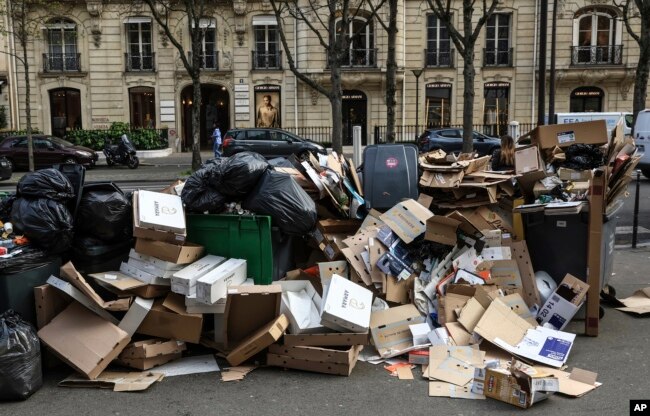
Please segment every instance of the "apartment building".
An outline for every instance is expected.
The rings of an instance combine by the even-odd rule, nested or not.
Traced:
[[[64,16],[47,16],[30,46],[33,122],[41,131],[61,136],[73,128],[102,129],[117,121],[143,126],[169,129],[170,145],[185,149],[189,143],[193,87],[175,48],[158,25],[145,4],[88,0],[76,3],[72,11]],[[254,127],[264,123],[259,110],[269,101],[277,115],[273,124],[283,128],[332,126],[329,100],[296,78],[288,68],[287,57],[279,37],[277,22],[268,0],[237,0],[230,2],[216,2],[214,13],[200,20],[205,30],[203,45],[201,143],[207,149],[212,122],[217,121],[224,132],[231,127]],[[558,9],[557,42],[556,111],[631,111],[635,68],[638,60],[638,46],[626,31],[619,11],[611,1],[595,0],[560,1]],[[508,122],[534,123],[537,119],[536,98],[538,27],[537,0],[503,0],[480,33],[474,60],[477,74],[475,83],[474,124],[487,125],[488,134],[499,135]],[[449,38],[449,32],[421,0],[401,0],[399,6],[397,53],[397,125],[442,126],[462,124],[463,94],[463,59]],[[375,128],[386,124],[385,89],[387,34],[376,20],[363,24],[371,13],[361,12],[351,24],[350,32],[356,32],[343,71],[344,100],[343,107],[344,125],[361,124],[365,141],[373,141]],[[326,55],[304,22],[286,21],[284,27],[289,47],[299,69],[325,85],[330,83]],[[7,73],[15,72],[15,82],[8,87],[18,103],[11,108],[14,128],[24,128],[25,88],[21,66],[9,60]],[[174,32],[189,51],[189,38],[187,22],[180,18]],[[453,9],[453,20],[461,27],[462,10]],[[352,142],[346,128],[343,143]],[[385,19],[386,10],[378,14]]]

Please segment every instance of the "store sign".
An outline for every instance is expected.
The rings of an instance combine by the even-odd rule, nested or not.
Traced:
[[[574,96],[579,97],[600,97],[604,94],[600,91],[577,91],[573,93]]]
[[[278,92],[282,89],[280,85],[257,85],[259,86],[254,86],[254,91],[257,92]]]
[[[502,82],[488,82],[490,83],[485,83],[485,88],[508,88],[510,87],[510,83]]]
[[[426,88],[433,88],[431,89],[440,88],[451,88],[452,86],[452,84],[448,83],[428,83],[427,85],[426,83]]]

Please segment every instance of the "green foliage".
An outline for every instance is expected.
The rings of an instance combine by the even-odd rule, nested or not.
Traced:
[[[67,131],[66,140],[70,141],[75,144],[88,147],[99,152],[103,149],[106,139],[110,139],[114,144],[125,133],[134,145],[137,150],[144,150],[163,149],[167,147],[167,141],[161,137],[166,133],[155,129],[145,129],[141,128],[135,129],[131,129],[130,124],[121,122],[113,122],[108,130],[84,130],[80,129]]]
[[[4,129],[8,126],[7,119],[6,107],[4,106],[0,106],[0,129]]]

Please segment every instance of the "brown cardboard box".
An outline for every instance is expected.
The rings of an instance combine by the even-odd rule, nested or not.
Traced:
[[[333,219],[327,219],[321,220],[317,223],[317,229],[321,231],[322,234],[344,234],[351,235],[355,234],[361,225],[361,221],[352,219],[345,220]]]
[[[284,337],[284,346],[341,346],[364,345],[369,345],[369,332],[363,333],[338,333],[310,334],[299,334],[295,335],[287,334]]]
[[[204,247],[188,242],[181,245],[177,244],[172,244],[162,241],[158,241],[145,238],[136,238],[135,252],[149,255],[159,259],[179,264],[189,264],[199,259],[204,254]]]
[[[133,236],[135,237],[148,239],[170,243],[172,244],[183,245],[186,239],[186,232],[182,233],[177,232],[160,230],[142,225],[140,224],[139,217],[139,204],[138,191],[134,191],[133,194],[132,204],[133,208]]]
[[[373,338],[373,342],[379,353],[384,358],[388,358],[408,352],[409,349],[414,347],[412,334],[408,325],[423,323],[425,320],[414,305],[409,304],[371,313],[370,330]]]
[[[337,349],[313,347],[288,347],[277,344],[274,344],[269,347],[269,352],[267,355],[267,364],[287,368],[337,375],[349,376],[355,366],[362,347],[361,345],[350,346],[344,349]]]
[[[181,341],[170,340],[150,339],[129,344],[122,352],[117,359],[119,363],[136,369],[147,370],[156,366],[161,365],[176,359],[181,358],[183,352],[186,348],[185,343]]]
[[[554,392],[559,391],[559,383],[557,377],[552,375],[543,373],[533,374],[528,374],[522,371],[511,372],[510,370],[497,368],[487,368],[486,372],[484,386],[484,395],[488,397],[523,408],[529,408],[535,403],[547,398]]]
[[[532,146],[520,147],[515,150],[515,171],[517,175],[525,174],[530,172],[541,171],[545,171],[545,164],[540,154],[538,146],[534,145]]]
[[[455,188],[459,186],[463,179],[464,175],[464,171],[461,171],[454,172],[442,172],[424,171],[420,179],[419,185],[423,187],[432,188]]]
[[[280,312],[282,288],[278,285],[265,285],[263,286],[231,286],[228,290],[225,313],[224,344],[227,349],[232,348],[253,334],[265,325],[279,316]]]
[[[588,291],[587,298],[585,326],[586,334],[592,336],[597,336],[599,331],[599,318],[601,282],[602,267],[601,256],[601,251],[603,235],[603,216],[605,201],[604,202],[607,181],[605,172],[601,169],[594,171],[594,176],[589,193],[590,194],[589,203],[590,207],[589,218],[588,255],[587,261],[588,267],[588,271],[587,282],[590,287]]]
[[[457,230],[461,222],[452,218],[438,215],[439,216],[434,216],[428,219],[426,225],[425,240],[432,241],[447,245],[455,246],[457,241]]]
[[[175,353],[163,355],[147,358],[126,358],[118,357],[115,361],[124,366],[140,370],[148,370],[157,366],[162,365],[182,357],[182,353],[180,352]]]
[[[399,203],[385,213],[380,216],[380,219],[407,244],[411,243],[414,239],[425,232],[426,228],[426,221],[434,214],[414,200],[410,199]]]
[[[278,340],[285,332],[289,324],[289,322],[285,315],[280,315],[245,339],[236,345],[234,349],[228,354],[226,358],[229,363],[233,366],[239,365],[263,350]]]
[[[92,278],[101,286],[120,297],[128,297],[133,295],[148,299],[166,296],[170,291],[170,286],[156,285],[149,285],[123,273],[118,271],[109,271],[111,272],[95,273],[87,275]],[[106,275],[116,276],[114,278],[106,278]]]
[[[128,343],[130,338],[127,333],[111,323],[91,312],[78,303],[74,302],[58,315],[47,325],[38,331],[39,338],[63,360],[88,378],[94,379],[107,367],[112,360],[116,358]]]
[[[34,287],[37,327],[38,329],[42,328],[49,323],[73,301],[61,292],[48,284],[45,285]]]
[[[200,314],[190,314],[186,313],[183,297],[174,293],[170,293],[164,301],[159,299],[155,301],[153,306],[144,319],[137,331],[137,333],[168,339],[174,339],[194,343],[199,343],[203,322],[203,316]]]
[[[558,174],[559,178],[564,181],[579,181],[577,182],[589,181],[593,178],[593,171],[589,170],[576,170],[565,168],[558,168]]]
[[[596,120],[586,122],[539,126],[530,133],[533,144],[538,144],[541,149],[550,149],[556,146],[563,147],[567,147],[573,144],[606,144],[609,140],[607,132],[606,120]]]

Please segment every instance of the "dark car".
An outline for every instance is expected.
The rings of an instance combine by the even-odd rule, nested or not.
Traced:
[[[44,135],[32,135],[35,168],[48,167],[55,164],[66,163],[76,163],[81,164],[87,167],[93,167],[98,159],[97,153],[89,148],[75,145],[65,140],[56,137]],[[6,157],[11,165],[12,169],[28,167],[28,149],[27,136],[10,136],[4,139],[0,144],[0,156]]]
[[[0,180],[6,180],[11,178],[13,171],[12,167],[8,159],[5,157],[0,156]]]
[[[223,140],[223,152],[224,156],[229,156],[244,151],[252,151],[260,154],[267,158],[286,157],[295,153],[298,157],[303,158],[310,152],[314,152],[326,154],[326,151],[324,147],[316,143],[300,137],[292,133],[280,129],[268,128],[242,128],[229,130],[226,134]]]
[[[421,152],[426,152],[440,149],[448,153],[457,153],[462,151],[463,137],[463,130],[452,128],[440,128],[438,129],[428,129],[418,138],[418,145]],[[481,156],[490,155],[496,150],[500,148],[500,138],[487,136],[475,131],[473,133],[474,140],[473,141],[474,150]]]

